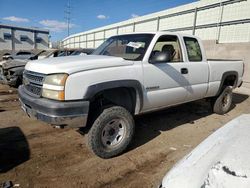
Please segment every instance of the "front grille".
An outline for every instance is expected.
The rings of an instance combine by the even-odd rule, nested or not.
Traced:
[[[45,78],[46,75],[44,74],[34,72],[30,71],[24,71],[23,76],[23,83],[25,87],[25,88],[29,93],[38,97],[40,97],[42,94],[42,90],[43,82]]]
[[[30,85],[26,85],[25,87],[27,90],[28,91],[33,94],[37,96],[41,96],[42,92],[42,87],[38,86]]]

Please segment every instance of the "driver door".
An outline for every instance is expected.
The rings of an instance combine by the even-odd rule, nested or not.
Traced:
[[[149,111],[170,106],[184,102],[188,94],[187,90],[189,85],[186,69],[186,64],[183,60],[183,57],[178,37],[175,35],[161,35],[158,40],[152,52],[148,63],[143,63],[144,75],[144,84],[146,92],[145,99],[144,107],[143,111]],[[153,56],[160,52],[165,52],[163,51],[167,51],[171,54],[171,58],[169,62],[165,62],[155,63],[149,61]]]

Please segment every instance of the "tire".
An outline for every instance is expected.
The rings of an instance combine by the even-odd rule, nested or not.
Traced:
[[[232,91],[232,87],[228,86],[226,87],[225,87],[221,94],[219,96],[212,99],[211,104],[213,109],[213,113],[214,112],[218,114],[222,115],[228,112],[229,111],[232,104],[232,98],[233,96]]]
[[[94,122],[88,134],[88,144],[93,153],[100,157],[105,159],[113,157],[118,155],[125,151],[128,146],[131,142],[134,134],[134,120],[132,116],[125,108],[118,106],[113,106],[103,110],[103,111],[97,118]]]

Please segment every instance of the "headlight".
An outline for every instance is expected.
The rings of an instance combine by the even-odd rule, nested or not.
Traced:
[[[54,74],[52,75],[48,75],[45,79],[44,84],[56,86],[64,86],[67,78],[69,76],[66,74]]]
[[[45,80],[43,84],[43,88],[42,95],[43,97],[58,100],[64,100],[65,98],[65,85],[68,75],[66,74],[52,74],[54,75],[50,75],[46,76]]]

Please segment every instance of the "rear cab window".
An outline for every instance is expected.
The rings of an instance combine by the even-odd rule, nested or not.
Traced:
[[[203,60],[201,59],[203,59],[201,50],[198,40],[196,38],[188,37],[184,37],[184,40],[186,48],[189,61],[194,62],[199,62]]]

